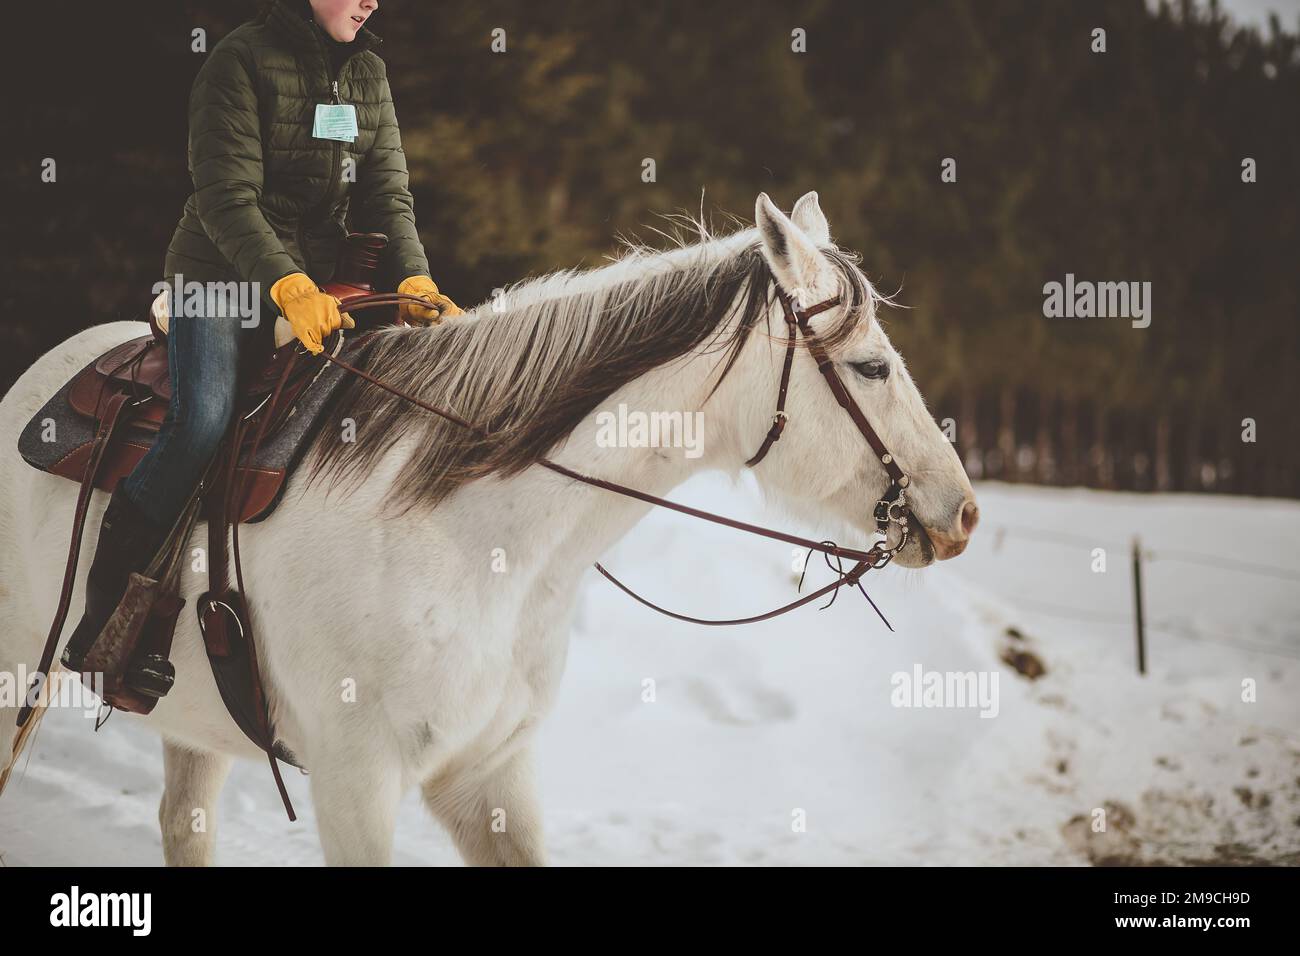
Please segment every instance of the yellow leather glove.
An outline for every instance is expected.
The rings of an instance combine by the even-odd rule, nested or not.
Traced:
[[[402,302],[399,307],[401,319],[409,324],[416,325],[438,324],[442,319],[463,314],[462,310],[448,297],[440,292],[431,278],[420,274],[406,278],[398,287],[398,292],[423,298],[431,302],[431,306],[424,307],[414,303]]]
[[[320,290],[312,279],[304,273],[298,272],[284,276],[271,287],[270,296],[292,327],[296,336],[312,354],[319,354],[323,349],[323,340],[339,328],[354,328],[355,324],[349,315],[339,313],[339,300]]]

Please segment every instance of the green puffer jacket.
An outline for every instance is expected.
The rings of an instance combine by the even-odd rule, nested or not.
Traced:
[[[371,49],[380,39],[364,27],[353,42],[356,50],[333,76],[323,31],[302,16],[291,0],[269,0],[258,19],[238,27],[215,46],[195,79],[189,103],[189,165],[194,187],[168,249],[164,269],[168,283],[179,273],[187,281],[256,281],[259,285],[264,309],[277,313],[268,291],[283,276],[301,270],[320,283],[331,277],[350,208],[355,231],[385,233],[390,237],[376,288],[390,289],[410,275],[429,275],[428,263],[416,229],[405,158],[383,61]],[[316,104],[339,102],[355,105],[359,135],[350,143],[312,137]]]

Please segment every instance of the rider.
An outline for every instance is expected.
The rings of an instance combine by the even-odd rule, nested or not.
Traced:
[[[402,319],[428,325],[462,311],[435,286],[416,227],[406,165],[384,63],[371,49],[380,40],[363,25],[379,7],[378,0],[266,0],[258,17],[236,29],[215,46],[193,83],[189,105],[189,164],[194,186],[166,254],[165,280],[248,283],[266,315],[283,314],[301,342],[315,355],[325,337],[352,322],[316,283],[329,279],[346,232],[347,215],[357,230],[388,235],[377,285],[427,299],[429,307],[404,302]],[[269,323],[251,324],[212,309],[212,316],[195,315],[188,295],[183,310],[172,304],[167,343],[173,396],[154,445],[130,474],[117,485],[105,512],[86,590],[86,609],[63,654],[63,663],[76,671],[126,591],[130,571],[144,570],[196,488],[233,415],[240,351],[250,339],[269,335]]]

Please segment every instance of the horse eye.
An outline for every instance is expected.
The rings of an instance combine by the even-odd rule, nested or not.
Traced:
[[[881,360],[870,360],[851,363],[855,371],[864,378],[876,380],[882,380],[888,377],[890,371],[888,362]]]

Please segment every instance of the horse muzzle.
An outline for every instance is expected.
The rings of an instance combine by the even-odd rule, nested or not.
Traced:
[[[973,498],[967,498],[958,510],[952,523],[946,529],[924,528],[923,533],[932,549],[934,559],[942,561],[957,557],[963,553],[979,520],[979,508]]]

